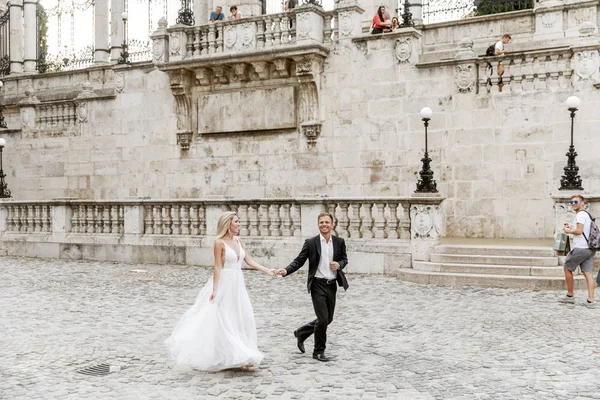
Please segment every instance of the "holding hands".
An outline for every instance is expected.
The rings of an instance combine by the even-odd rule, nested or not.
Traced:
[[[279,276],[282,277],[286,275],[287,273],[288,272],[284,269],[276,269],[278,270],[274,270],[274,272],[275,276]]]

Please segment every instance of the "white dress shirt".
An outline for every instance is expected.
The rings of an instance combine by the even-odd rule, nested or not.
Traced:
[[[319,234],[320,238],[321,254],[318,268],[315,274],[315,277],[320,278],[324,278],[329,280],[337,278],[337,271],[332,270],[330,264],[333,260],[333,240],[331,236],[328,243],[323,236]]]

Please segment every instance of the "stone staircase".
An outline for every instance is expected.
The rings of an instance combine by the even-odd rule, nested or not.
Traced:
[[[551,247],[531,246],[504,246],[460,244],[441,244],[434,249],[428,262],[420,261],[413,261],[413,269],[399,269],[398,276],[401,280],[424,284],[431,284],[445,286],[467,286],[509,288],[518,288],[534,290],[557,290],[565,288],[564,277],[562,265],[563,257],[556,257]],[[575,287],[579,289],[585,289],[585,280],[583,275],[575,275]]]

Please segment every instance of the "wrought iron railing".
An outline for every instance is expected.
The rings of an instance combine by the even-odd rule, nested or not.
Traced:
[[[476,2],[476,16],[485,15],[501,13],[529,9],[533,8],[533,0],[484,0]]]
[[[43,72],[51,72],[66,71],[82,69],[92,66],[94,62],[94,46],[86,46],[77,52],[69,54],[67,53],[52,55],[47,55],[45,58],[45,68]]]
[[[129,61],[133,62],[152,61],[152,49],[150,40],[144,41],[136,39],[128,40]]]
[[[533,8],[534,0],[423,0],[422,8],[423,22],[425,24],[457,20],[475,16],[494,14],[522,10]],[[403,12],[404,6],[404,0],[398,0],[399,6],[399,15]]]
[[[10,22],[9,7],[0,17],[0,77],[10,74],[10,39],[9,41],[10,33]]]

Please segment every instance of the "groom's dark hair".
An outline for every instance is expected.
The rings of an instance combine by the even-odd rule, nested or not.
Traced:
[[[322,217],[326,216],[329,217],[332,223],[334,222],[334,219],[331,213],[327,212],[323,212],[318,215],[318,220],[317,218],[318,222],[321,218]]]

